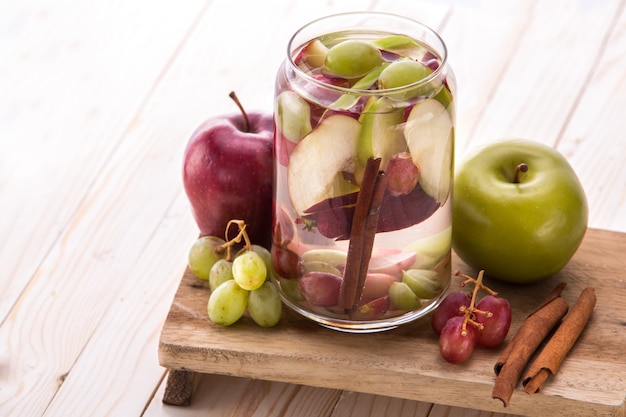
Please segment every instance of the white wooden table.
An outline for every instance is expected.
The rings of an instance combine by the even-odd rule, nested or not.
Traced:
[[[529,137],[554,146],[568,158],[584,185],[590,203],[590,226],[626,233],[626,0],[522,0],[288,1],[198,0],[149,2],[144,0],[74,1],[21,0],[0,2],[0,415],[5,416],[336,416],[489,416],[493,413],[335,390],[214,375],[200,378],[192,405],[183,409],[162,404],[166,370],[158,365],[157,350],[159,334],[185,264],[187,252],[197,233],[181,183],[182,153],[189,135],[201,121],[212,115],[237,111],[227,95],[233,88],[248,108],[272,110],[274,74],[283,57],[289,35],[309,20],[336,12],[366,9],[400,13],[422,21],[438,30],[446,41],[458,82],[457,161],[468,148],[503,137]]]

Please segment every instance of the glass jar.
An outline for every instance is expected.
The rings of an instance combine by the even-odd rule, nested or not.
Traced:
[[[455,78],[447,62],[446,45],[437,33],[419,22],[392,14],[359,12],[333,15],[309,23],[295,33],[288,44],[287,58],[278,70],[275,93],[274,198],[272,259],[275,280],[285,304],[299,313],[329,328],[351,332],[371,332],[391,329],[425,315],[437,306],[449,284],[451,275],[451,221],[455,113],[454,108]]]

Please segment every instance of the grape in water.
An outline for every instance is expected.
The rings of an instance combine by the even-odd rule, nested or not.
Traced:
[[[197,239],[192,246],[188,255],[188,266],[195,276],[201,279],[208,280],[210,276],[210,271],[215,262],[225,256],[225,252],[222,246],[225,242],[224,240],[213,236],[204,236]]]
[[[460,309],[462,306],[469,307],[472,298],[466,293],[459,291],[448,294],[434,312],[431,319],[431,324],[434,331],[439,335],[450,318],[456,316],[462,316],[463,314]]]
[[[474,349],[477,339],[477,330],[475,326],[468,322],[465,331],[463,328],[464,316],[454,316],[448,320],[441,332],[439,340],[440,354],[448,363],[459,364],[465,362],[471,355]]]
[[[257,252],[249,250],[237,256],[233,261],[232,270],[233,276],[235,281],[242,289],[250,291],[257,289],[265,282],[267,275],[267,268],[264,260]]]
[[[346,40],[335,45],[328,50],[325,57],[325,69],[332,75],[348,79],[361,77],[382,64],[383,60],[382,56],[379,50],[371,43],[359,40]]]
[[[232,271],[232,262],[226,259],[218,259],[215,263],[211,269],[209,276],[209,286],[212,292],[220,285],[224,282],[234,278]]]
[[[510,327],[512,314],[510,304],[506,299],[490,295],[485,295],[476,306],[477,310],[490,313],[488,314],[482,314],[478,312],[475,313],[475,321],[483,325],[483,329],[479,329],[477,337],[477,342],[481,345],[487,348],[491,348],[497,346],[503,342],[507,335]]]
[[[282,311],[282,304],[279,293],[273,283],[269,281],[265,281],[261,287],[250,292],[248,303],[248,313],[255,323],[262,327],[273,327],[279,322]]]
[[[209,298],[207,309],[210,320],[216,324],[224,326],[231,325],[241,318],[245,311],[247,306],[250,292],[241,288],[234,280],[228,280],[218,287],[211,294]]]

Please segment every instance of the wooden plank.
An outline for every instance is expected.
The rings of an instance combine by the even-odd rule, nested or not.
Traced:
[[[186,33],[203,3],[199,0],[178,5],[164,3],[145,7],[145,1],[91,2],[28,0],[17,3],[12,2],[0,4],[0,92],[0,214],[6,221],[0,223],[0,320],[4,320],[31,278],[41,273],[38,268],[77,212],[78,206],[126,132],[153,86]]]
[[[558,143],[557,149],[565,155],[578,174],[587,194],[591,211],[590,222],[591,226],[626,232],[626,163],[626,145],[624,141],[626,98],[626,79],[624,75],[626,64],[626,2],[622,0],[620,10],[615,15],[615,19],[610,26],[605,46],[597,50],[590,51],[586,57],[593,65],[593,71],[564,131]]]
[[[457,80],[457,100],[456,153],[460,156],[469,147],[473,132],[480,121],[493,96],[498,90],[507,72],[510,62],[517,52],[517,46],[523,39],[533,17],[533,11],[539,2],[526,0],[508,1],[489,0],[485,1],[455,4],[444,24],[439,30],[448,47],[449,59]],[[517,89],[511,93],[520,93]]]
[[[506,70],[502,73],[498,86],[489,100],[473,130],[464,134],[470,135],[467,145],[474,146],[506,137],[522,137],[531,138],[554,146],[560,133],[566,124],[589,75],[597,65],[593,60],[596,51],[601,48],[615,15],[620,11],[620,1],[578,3],[564,0],[538,2],[530,11],[530,18],[519,41],[511,45],[512,53],[507,57],[508,63]],[[470,89],[466,94],[482,94],[466,81],[462,87]],[[458,148],[459,154],[464,153],[464,148]]]
[[[145,275],[148,285],[157,285],[155,298],[128,304],[124,300],[149,297],[151,292],[137,286],[129,276],[141,256],[155,256],[144,260],[163,273],[168,269],[165,262],[185,262],[186,245],[164,250],[166,239],[157,246],[158,251],[168,250],[168,256],[152,255],[148,249],[158,230],[168,224],[165,216],[176,197],[181,195],[180,159],[171,157],[182,153],[188,132],[163,129],[158,140],[153,126],[139,130],[136,116],[198,14],[204,2],[189,2],[184,5],[156,5],[145,11],[145,2],[99,3],[73,8],[72,2],[21,4],[28,13],[12,16],[25,26],[16,31],[16,45],[26,38],[21,51],[43,52],[15,68],[26,76],[23,82],[33,83],[25,93],[10,96],[39,103],[13,103],[20,112],[8,127],[9,154],[2,153],[2,161],[9,161],[11,175],[2,191],[3,213],[15,220],[1,223],[10,230],[3,237],[11,249],[2,251],[2,285],[10,285],[4,294],[0,349],[10,360],[2,365],[2,389],[0,393],[0,414],[8,416],[41,415],[60,406],[50,404],[60,391],[74,394],[61,406],[70,409],[92,408],[92,412],[65,415],[93,415],[102,407],[141,411],[164,371],[156,362],[156,352],[145,356],[145,349],[155,345],[162,319],[176,284],[162,275],[156,281]],[[86,387],[102,387],[98,384],[111,384],[89,396],[83,394]],[[175,231],[186,234],[185,242],[197,232],[195,227]],[[99,326],[112,338],[101,338],[93,333]],[[184,204],[184,224],[191,225],[188,207]],[[5,280],[5,265],[14,275]],[[121,330],[120,322],[137,328]],[[74,366],[80,356],[86,367]]]
[[[87,269],[86,274],[95,275],[95,280],[87,276],[82,279],[85,285],[75,282],[62,282],[56,278],[58,291],[69,295],[59,297],[68,306],[62,310],[47,306],[46,311],[52,317],[71,316],[71,311],[81,311],[65,323],[56,324],[42,343],[63,333],[69,340],[58,346],[49,342],[48,350],[65,357],[37,366],[41,379],[49,379],[64,366],[69,370],[42,416],[93,416],[105,411],[111,415],[139,415],[163,377],[165,369],[159,366],[157,354],[158,336],[171,299],[176,290],[177,282],[165,274],[176,274],[181,262],[185,262],[190,240],[197,232],[189,213],[186,198],[179,192],[172,205],[156,218],[152,217],[143,221],[144,232],[136,231],[134,239],[141,237],[144,247],[139,253],[127,248],[128,259],[115,249],[110,252],[118,267],[111,267],[111,260],[99,266],[105,270],[103,275]],[[14,355],[14,359],[20,364],[33,357],[34,352],[27,355]],[[26,400],[18,394],[16,412],[24,409]],[[49,392],[24,394],[27,399],[42,398]],[[33,327],[26,320],[17,322],[27,331]],[[22,382],[32,386],[29,373],[24,372]],[[121,248],[129,244],[124,238],[116,238]],[[37,297],[29,293],[25,299],[25,305]],[[72,286],[79,288],[89,286],[91,291],[71,290]],[[71,294],[81,294],[84,300],[73,300]],[[79,269],[72,274],[75,281],[82,274]],[[150,209],[157,212],[158,206],[154,203]],[[171,185],[160,190],[172,189]],[[109,228],[115,223],[108,221]],[[163,175],[172,175],[170,170]],[[87,309],[85,302],[92,305]],[[108,194],[102,192],[102,199]],[[7,390],[14,385],[7,384]],[[169,256],[163,255],[165,249]],[[71,325],[81,330],[74,330]]]
[[[518,392],[512,398],[509,409],[503,410],[501,403],[490,398],[494,377],[492,369],[500,350],[479,350],[466,366],[449,365],[439,357],[437,339],[426,319],[391,332],[371,335],[353,335],[334,332],[316,325],[287,311],[280,325],[272,329],[261,329],[248,320],[243,320],[228,328],[213,325],[205,314],[208,291],[198,279],[188,272],[184,275],[161,336],[159,356],[162,365],[171,368],[265,379],[369,393],[469,408],[534,416],[548,416],[565,412],[571,416],[614,416],[625,411],[626,382],[622,378],[626,370],[621,354],[623,324],[620,318],[626,316],[626,282],[618,280],[604,280],[608,276],[617,276],[626,270],[626,262],[618,256],[620,248],[626,247],[626,234],[591,229],[588,233],[580,249],[567,267],[550,280],[522,288],[495,282],[489,284],[511,302],[514,316],[511,335],[518,328],[525,315],[561,280],[569,283],[564,297],[571,306],[585,286],[595,287],[599,301],[588,327],[555,378],[540,393],[531,396]],[[465,270],[469,269],[455,257],[453,267]]]
[[[155,400],[151,402],[142,416],[147,417],[162,417],[176,415],[183,415],[187,417],[198,417],[210,415],[229,416],[271,417],[333,416],[337,401],[342,395],[341,391],[337,390],[262,380],[236,377],[224,375],[203,374],[195,390],[192,403],[186,407],[179,407],[161,404],[165,391],[162,386],[155,394]]]

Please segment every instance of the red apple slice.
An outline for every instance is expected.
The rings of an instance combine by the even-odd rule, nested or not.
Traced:
[[[343,115],[333,115],[322,121],[319,126],[298,143],[291,155],[288,168],[288,190],[293,207],[299,215],[303,215],[308,208],[326,199],[349,192],[354,191],[354,186],[343,178],[342,172],[354,172],[356,156],[356,147],[361,125],[358,121],[351,117]]]
[[[319,39],[315,39],[305,46],[302,50],[302,57],[309,66],[313,68],[319,68],[324,66],[326,55],[328,52],[328,47],[322,43]]]
[[[407,269],[415,262],[416,256],[416,252],[399,252],[394,254],[390,254],[385,256],[372,256],[369,264],[368,271],[374,273],[383,273],[391,275],[398,275],[402,273],[402,271]]]
[[[452,171],[453,121],[445,107],[438,101],[434,99],[426,99],[415,104],[408,117],[404,131],[405,138],[414,163],[419,168],[419,183],[424,191],[443,205],[449,196],[451,183]]]

